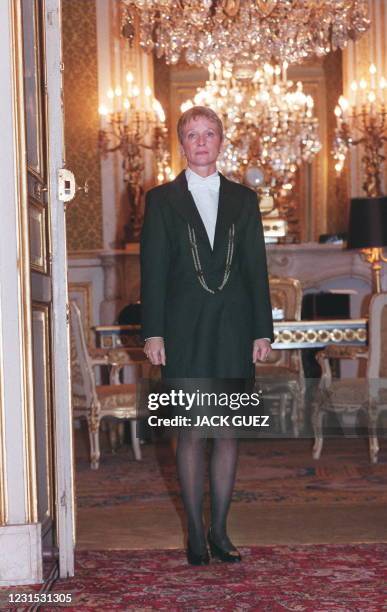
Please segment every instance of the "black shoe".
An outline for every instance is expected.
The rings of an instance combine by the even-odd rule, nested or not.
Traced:
[[[232,563],[241,562],[242,558],[238,550],[227,551],[223,549],[216,544],[212,538],[211,533],[211,529],[209,529],[207,536],[208,542],[210,549],[212,557],[220,559],[223,562],[228,562]]]
[[[189,542],[188,540],[187,547],[187,559],[189,564],[198,566],[207,565],[210,563],[210,558],[207,548],[205,552],[199,554],[194,552],[191,547]]]

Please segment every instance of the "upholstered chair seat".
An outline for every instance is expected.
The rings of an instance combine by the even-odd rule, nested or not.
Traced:
[[[120,384],[118,385],[104,385],[96,386],[97,397],[101,407],[101,411],[106,414],[110,411],[112,411],[113,416],[117,416],[117,411],[122,408],[124,413],[123,418],[137,418],[136,409],[136,384]]]

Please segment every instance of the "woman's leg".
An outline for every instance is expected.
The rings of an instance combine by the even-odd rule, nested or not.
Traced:
[[[229,510],[235,479],[238,455],[238,438],[231,438],[220,437],[214,438],[210,464],[211,507],[211,531],[213,539],[217,545],[227,551],[236,550],[227,535],[227,515]]]
[[[188,536],[191,548],[195,553],[200,554],[206,550],[206,540],[202,516],[203,510],[204,483],[206,463],[205,464],[206,446],[206,438],[199,437],[193,428],[189,428],[185,430],[181,428],[178,433],[176,454],[177,470],[180,483],[183,501],[188,521]]]

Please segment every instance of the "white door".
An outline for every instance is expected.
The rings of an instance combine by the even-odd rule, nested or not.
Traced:
[[[46,554],[59,554],[60,577],[72,576],[74,572],[74,511],[72,425],[70,399],[69,336],[65,220],[64,203],[59,200],[58,173],[64,166],[64,148],[61,37],[61,0],[14,0],[21,3],[19,14],[23,55],[23,76],[27,188],[30,263],[33,382],[36,454],[37,519],[42,525],[42,547]]]

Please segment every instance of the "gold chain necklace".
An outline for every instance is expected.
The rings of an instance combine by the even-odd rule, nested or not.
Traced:
[[[211,289],[207,284],[202,270],[196,239],[196,235],[193,227],[188,224],[188,232],[191,249],[195,270],[197,274],[199,282],[205,290],[215,295],[215,290]],[[229,230],[229,234],[227,252],[224,274],[222,283],[216,288],[220,292],[225,286],[228,280],[230,274],[232,261],[233,259],[234,247],[235,227],[233,223]]]

